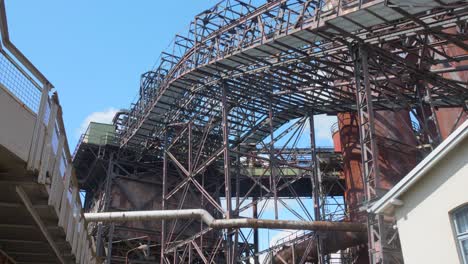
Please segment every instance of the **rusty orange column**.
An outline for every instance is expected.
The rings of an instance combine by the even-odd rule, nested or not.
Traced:
[[[362,202],[364,198],[364,193],[361,172],[361,150],[360,152],[358,125],[357,115],[353,113],[340,113],[337,115],[338,121],[341,150],[343,158],[343,171],[346,184],[345,199],[349,216],[349,220],[355,221],[366,220],[359,216],[359,206]]]
[[[339,133],[335,133],[333,137],[336,149],[340,148],[343,158],[343,172],[346,184],[345,197],[345,201],[349,215],[348,220],[355,222],[366,222],[366,213],[360,212],[359,209],[360,205],[364,200],[364,194],[363,183],[361,173],[361,154],[359,140],[358,123],[357,114],[353,113],[340,113],[337,115],[338,123]],[[369,264],[368,252],[367,248],[364,244],[355,249],[356,264]],[[334,136],[339,135],[339,140]]]
[[[418,155],[416,147],[416,140],[412,129],[410,116],[408,111],[377,111],[375,114],[375,127],[378,146],[378,161],[380,170],[379,181],[377,188],[384,190],[389,190],[409,172],[418,163]],[[349,220],[355,222],[366,222],[367,218],[367,212],[360,210],[365,197],[363,180],[361,172],[361,163],[362,165],[357,113],[340,113],[337,115],[339,129],[340,141],[334,140],[335,143],[340,143],[343,157],[343,171],[346,183],[345,198],[349,215]],[[362,264],[368,263],[367,247],[357,249],[357,263]]]
[[[379,165],[380,171],[378,189],[389,190],[405,176],[418,162],[418,152],[416,148],[416,140],[413,133],[409,113],[403,110],[401,111],[376,111],[375,116],[376,135],[378,146]],[[359,141],[359,131],[357,115],[353,113],[341,113],[337,114],[340,134],[341,149],[343,157],[343,168],[346,184],[345,198],[349,214],[350,221],[365,221],[366,213],[358,211],[364,199],[363,181],[361,171],[361,153]]]

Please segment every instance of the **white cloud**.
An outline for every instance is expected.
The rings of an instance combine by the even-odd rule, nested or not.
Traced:
[[[333,142],[332,139],[331,128],[336,122],[337,124],[337,117],[335,116],[331,116],[323,114],[321,115],[315,115],[314,118],[314,123],[316,140],[316,144],[320,146],[324,146],[323,143],[327,144],[326,146],[332,146]],[[310,127],[309,122],[307,122],[304,131],[308,131]]]
[[[317,140],[324,139],[331,139],[331,128],[337,121],[337,120],[336,116],[320,115],[318,115],[314,117],[315,127]]]
[[[298,231],[294,230],[282,230],[276,234],[270,239],[269,246],[271,247],[275,246],[278,242],[278,241],[282,240],[282,239],[287,237],[296,232]],[[283,242],[285,241],[282,241],[279,243]]]
[[[98,112],[94,112],[88,115],[81,124],[78,131],[77,132],[78,136],[86,132],[87,129],[90,122],[107,123],[111,123],[113,118],[118,110],[118,109],[113,108],[111,107],[103,111]]]
[[[275,246],[278,241],[286,237],[287,237],[296,232],[296,230],[283,230],[279,231],[273,231],[276,232],[268,242],[268,236],[264,235],[259,238],[264,241],[262,242],[268,246],[266,247],[271,247]],[[259,255],[259,261],[260,263],[264,263],[266,258],[268,257],[268,253],[264,253]],[[253,258],[251,258],[249,263],[253,264],[254,262]],[[260,248],[261,251],[265,248]]]

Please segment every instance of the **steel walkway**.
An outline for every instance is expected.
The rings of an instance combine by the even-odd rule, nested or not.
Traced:
[[[314,110],[314,114],[355,111],[355,92],[343,89],[354,75],[348,68],[329,59],[348,53],[352,42],[359,42],[370,45],[389,42],[397,38],[402,38],[467,19],[466,5],[461,5],[453,19],[436,20],[434,15],[420,16],[427,11],[447,8],[461,1],[455,0],[436,1],[432,0],[394,0],[390,2],[381,0],[341,1],[284,1],[270,1],[258,7],[242,3],[238,9],[234,0],[230,7],[217,7],[199,15],[191,25],[186,37],[177,35],[173,47],[173,54],[162,53],[159,67],[143,76],[141,84],[139,100],[134,104],[122,128],[122,144],[139,148],[148,140],[161,134],[166,124],[187,122],[187,112],[192,111],[191,116],[200,115],[210,107],[207,97],[220,102],[219,86],[227,85],[230,95],[228,99],[232,108],[245,106],[258,109],[258,126],[268,118],[268,105],[263,102],[266,96],[275,96],[275,111],[284,113],[282,117],[274,120],[275,128],[303,114],[297,107],[307,107]],[[441,95],[452,99],[451,103],[442,102],[440,106],[463,103],[455,98],[466,98],[466,94],[457,94],[456,90],[463,88],[446,83],[447,88],[440,91]],[[375,103],[377,109],[390,109],[403,106],[397,104],[405,101],[391,91],[384,100]],[[269,133],[260,129],[246,132],[246,143],[260,142]],[[209,29],[210,20],[217,16],[225,20]],[[411,101],[413,95],[404,94]],[[432,74],[414,71],[414,74]],[[369,30],[376,27],[380,29]]]

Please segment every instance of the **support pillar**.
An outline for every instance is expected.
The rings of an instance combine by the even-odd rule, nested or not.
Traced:
[[[270,189],[273,193],[274,197],[274,212],[275,218],[277,221],[278,217],[278,207],[277,182],[277,175],[275,158],[274,140],[275,140],[274,136],[273,117],[274,119],[273,103],[271,99],[272,94],[271,96],[270,94],[269,107],[269,113],[270,145],[269,155],[270,177]]]
[[[321,196],[321,184],[319,180],[319,163],[317,157],[317,152],[315,138],[314,116],[312,112],[309,116],[310,138],[312,160],[311,164],[312,174],[312,186],[313,190],[312,191],[314,206],[314,220],[318,221],[322,220],[320,200]],[[317,231],[316,237],[317,241],[316,243],[318,264],[325,264],[325,261],[323,253],[323,244],[321,240],[321,236]],[[294,253],[293,258],[294,260]]]
[[[254,264],[259,264],[259,255],[258,257],[259,249],[259,237],[258,228],[254,228],[253,231],[254,249]],[[256,219],[258,218],[258,201],[257,197],[253,197],[252,209],[253,211],[253,218]]]
[[[113,161],[113,155],[112,153],[109,157],[109,158],[106,175],[106,182],[105,182],[103,198],[104,199],[103,203],[104,205],[102,211],[106,212],[108,210],[110,203],[110,197],[112,182],[112,177],[114,164]],[[96,248],[98,258],[99,257],[103,257],[105,252],[104,251],[105,244],[104,243],[104,226],[101,222],[98,225]]]
[[[223,144],[224,152],[224,165],[225,187],[226,211],[226,219],[230,219],[232,217],[231,184],[230,158],[229,143],[229,120],[228,122],[229,107],[227,103],[227,87],[226,83],[222,83],[222,101],[221,99],[222,115]],[[232,235],[232,229],[228,229],[226,233],[226,259],[228,264],[233,263],[234,258],[233,254]]]
[[[369,76],[368,49],[364,44],[359,44],[352,47],[356,87],[356,95],[362,163],[362,174],[365,196],[365,200],[363,209],[370,207],[376,201],[385,194],[385,190],[381,188],[381,175],[379,167],[379,160],[375,124],[373,101],[373,96],[371,88],[371,82]],[[369,257],[371,264],[378,264],[397,263],[402,262],[401,248],[400,250],[396,232],[393,228],[393,219],[385,219],[381,216],[369,214],[367,217],[368,233]]]
[[[166,206],[167,184],[167,155],[166,151],[167,145],[167,131],[164,135],[163,157],[163,167],[162,188],[162,195],[161,206],[162,210],[166,210]],[[166,221],[162,219],[161,226],[161,236],[160,263],[164,263],[165,253],[165,245],[166,225]]]

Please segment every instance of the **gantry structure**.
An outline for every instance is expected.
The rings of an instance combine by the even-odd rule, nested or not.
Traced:
[[[116,152],[95,148],[93,156],[107,157],[108,165],[101,166],[111,174],[133,174],[124,165],[109,171],[118,154],[136,164],[158,164],[143,172],[157,168],[160,209],[189,208],[198,205],[220,218],[228,219],[242,217],[243,213],[252,212],[252,217],[262,219],[258,205],[266,201],[273,203],[274,219],[281,219],[280,206],[304,220],[349,221],[344,203],[337,201],[336,196],[343,196],[345,188],[332,152],[316,148],[313,115],[351,113],[357,115],[362,168],[363,190],[362,213],[389,189],[383,182],[379,159],[379,148],[391,148],[398,139],[385,138],[376,133],[376,113],[408,111],[417,128],[416,145],[409,146],[423,155],[442,140],[435,115],[437,110],[447,108],[462,108],[460,116],[466,113],[468,96],[466,73],[468,55],[467,32],[468,2],[456,0],[334,0],[328,1],[294,0],[251,1],[225,0],[197,15],[190,25],[186,35],[176,35],[170,50],[162,53],[156,68],[142,75],[138,99],[129,110],[119,113],[114,120],[117,133],[112,145]],[[258,228],[231,228],[215,230],[198,221],[162,220],[157,238],[152,237],[161,263],[184,262],[216,263],[259,262]],[[397,235],[391,218],[366,214],[367,237],[358,243],[367,243],[370,263],[403,263]],[[315,262],[326,263],[331,260],[328,254],[354,246],[332,247],[326,238],[332,235],[312,231],[296,239],[303,245],[302,257],[293,257],[293,263]],[[108,177],[102,189],[87,187],[89,194],[111,189]],[[284,198],[291,198],[297,202],[300,212],[284,203]],[[284,262],[272,246],[270,261]],[[308,136],[310,146],[305,151],[299,142]],[[86,184],[93,172],[83,173],[82,182]],[[102,227],[95,232],[106,233],[109,228]],[[349,263],[355,263],[350,249]],[[99,208],[108,208],[104,201]]]

